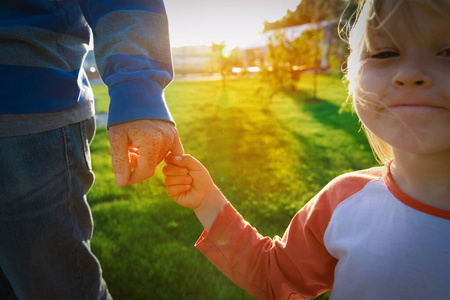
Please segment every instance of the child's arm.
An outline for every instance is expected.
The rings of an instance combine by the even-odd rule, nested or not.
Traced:
[[[167,194],[180,205],[189,208],[193,209],[206,231],[209,231],[216,218],[228,202],[223,195],[215,185],[205,167],[198,161],[190,155],[176,156],[169,154],[165,160],[167,164],[163,169],[163,172],[166,177],[165,184],[167,187]]]
[[[322,215],[312,214],[309,210],[295,216],[283,238],[277,236],[272,239],[261,235],[231,206],[213,182],[207,170],[196,159],[189,155],[177,157],[170,154],[165,158],[167,165],[163,168],[168,195],[181,205],[193,209],[206,230],[196,243],[196,247],[215,265],[236,284],[249,292],[257,299],[291,299],[293,294],[301,294],[305,298],[312,298],[331,288],[334,272],[335,258],[328,254],[322,242],[322,233],[318,225],[327,224],[329,220]],[[318,217],[323,222],[315,222]]]

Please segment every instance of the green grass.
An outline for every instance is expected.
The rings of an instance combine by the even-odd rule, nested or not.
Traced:
[[[247,220],[264,235],[282,235],[293,215],[329,181],[337,175],[353,170],[370,167],[376,164],[364,135],[359,130],[358,120],[348,107],[338,114],[339,109],[346,98],[346,92],[339,76],[320,76],[317,99],[312,99],[312,76],[303,75],[299,84],[300,92],[276,95],[268,108],[257,96],[259,81],[255,79],[242,79],[230,80],[226,89],[221,88],[221,81],[173,82],[166,90],[166,100],[176,121],[185,150],[203,162],[222,191]],[[193,245],[203,230],[192,211],[178,206],[166,195],[160,166],[153,178],[142,183],[122,188],[115,187],[108,149],[109,145],[105,129],[100,128],[92,144],[92,158],[96,181],[88,197],[94,215],[95,227],[92,249],[100,260],[109,289],[114,299],[253,299],[250,295],[237,287],[214,267]],[[107,107],[107,95],[105,86],[94,86],[98,107]]]
[[[91,86],[94,93],[95,99],[96,112],[99,113],[106,113],[108,112],[109,104],[109,96],[108,91],[105,85],[101,84],[96,84]]]

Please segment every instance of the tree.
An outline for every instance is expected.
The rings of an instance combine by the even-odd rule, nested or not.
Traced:
[[[261,72],[262,84],[258,91],[260,97],[264,106],[269,106],[277,93],[282,92],[291,92],[297,90],[297,84],[303,71],[314,67],[314,55],[315,43],[313,39],[314,31],[307,31],[300,37],[293,42],[288,40],[283,30],[278,30],[270,37],[270,41],[267,47],[268,49],[267,53],[265,66]]]
[[[226,45],[224,41],[223,41],[219,44],[212,42],[212,46],[211,47],[212,51],[216,53],[216,56],[217,62],[219,66],[220,72],[222,79],[222,86],[225,87],[226,85],[226,80],[227,70],[229,62],[229,57],[230,57],[228,52],[226,52]]]
[[[271,65],[271,70],[267,70],[263,72],[263,81],[270,85],[271,92],[263,94],[268,95],[269,99],[281,89],[295,90],[296,82],[300,75],[301,70],[306,68],[315,70],[313,98],[316,99],[317,81],[317,74],[321,68],[329,69],[329,58],[330,44],[333,39],[339,41],[337,30],[328,28],[318,28],[306,32],[300,37],[293,42],[289,42],[282,33],[282,29],[287,27],[309,23],[316,24],[322,21],[329,21],[334,20],[337,25],[340,17],[348,18],[352,15],[357,5],[357,0],[302,0],[295,11],[288,10],[286,15],[281,19],[272,23],[264,22],[265,31],[272,30],[278,31],[271,40],[268,46],[267,62]],[[337,43],[340,45],[332,47],[339,52],[343,47],[343,43]],[[336,57],[340,64],[342,61],[342,57]]]
[[[274,22],[264,22],[264,31],[266,31],[304,24],[308,23],[312,23],[340,18],[341,15],[348,3],[356,1],[357,0],[301,0],[295,11],[288,10],[284,17]]]

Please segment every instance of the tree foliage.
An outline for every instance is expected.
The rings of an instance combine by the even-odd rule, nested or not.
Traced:
[[[339,40],[337,27],[330,30],[330,28],[319,28],[304,32],[300,37],[293,41],[288,40],[283,29],[287,27],[309,23],[316,23],[322,21],[336,20],[336,25],[339,18],[347,19],[352,15],[357,5],[357,0],[301,0],[295,11],[288,10],[286,15],[281,19],[272,23],[265,22],[265,31],[272,30],[275,32],[270,39],[267,49],[266,63],[269,67],[262,70],[262,76],[263,86],[260,91],[263,103],[270,104],[271,100],[276,93],[284,90],[295,91],[301,72],[308,69],[313,70],[317,73],[322,66],[326,70],[330,68],[330,51],[333,51],[333,58],[335,62],[334,68],[341,65],[344,60],[346,47],[343,42]],[[325,57],[322,65],[318,62]]]
[[[353,13],[357,5],[357,0],[302,0],[294,11],[288,10],[284,17],[274,22],[264,22],[264,29],[265,32],[270,30],[279,29],[287,27],[328,20],[339,18],[342,16],[345,18]]]
[[[275,86],[287,88],[291,90],[295,90],[295,85],[299,78],[301,71],[314,66],[315,33],[311,31],[305,33],[300,37],[292,42],[286,38],[284,31],[281,30],[276,32],[270,39],[266,60],[270,67],[270,72],[275,80],[271,83]]]
[[[232,66],[240,66],[242,63],[242,55],[236,48],[230,50],[226,45],[224,40],[220,43],[216,43],[212,42],[211,50],[215,53],[214,59],[214,63],[218,68],[220,72],[222,79],[222,85],[226,87],[226,78]]]

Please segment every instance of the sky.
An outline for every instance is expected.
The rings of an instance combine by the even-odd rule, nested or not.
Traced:
[[[211,45],[211,42],[219,43],[225,41],[226,46],[230,49],[257,39],[264,27],[263,25],[265,20],[272,22],[282,18],[286,13],[288,9],[293,10],[297,7],[301,0],[164,0],[169,21],[169,29],[172,47],[206,45]]]

